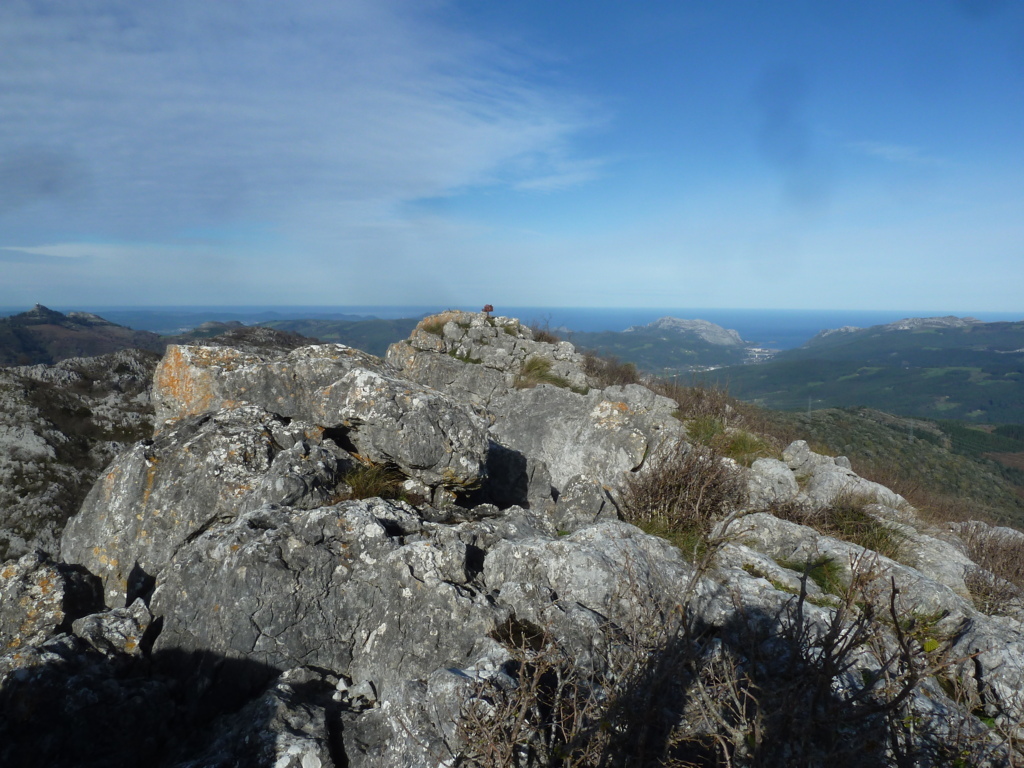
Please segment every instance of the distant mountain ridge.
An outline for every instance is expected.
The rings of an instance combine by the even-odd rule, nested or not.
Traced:
[[[867,328],[844,328],[824,331],[799,348],[782,351],[770,363],[742,368],[735,367],[717,373],[735,396],[780,410],[865,406],[907,416],[943,419],[964,419],[978,423],[1024,423],[1024,321],[986,323],[970,317],[950,317],[912,318]]]
[[[875,331],[885,333],[890,332],[923,330],[932,329],[967,328],[976,325],[985,325],[982,321],[972,317],[960,317],[951,316],[919,318],[905,318],[892,323],[868,327],[848,326],[823,330],[810,339],[804,346],[810,346],[821,340],[839,335],[847,336],[861,332]]]
[[[167,343],[156,334],[146,331],[137,331],[110,322],[94,314],[82,312],[59,313],[37,303],[32,309],[26,312],[0,319],[0,366],[51,364],[67,358],[98,356],[129,348],[136,348],[161,353]]]
[[[39,365],[50,365],[73,358],[90,358],[130,349],[138,349],[162,354],[168,344],[198,342],[212,344],[292,346],[312,343],[316,340],[298,334],[255,326],[247,326],[238,321],[208,321],[185,333],[172,336],[161,335],[148,331],[138,331],[109,321],[93,313],[72,311],[65,314],[37,304],[32,310],[0,319],[0,367]]]

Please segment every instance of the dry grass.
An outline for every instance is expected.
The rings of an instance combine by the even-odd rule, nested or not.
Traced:
[[[534,387],[541,383],[545,383],[564,388],[569,386],[568,380],[552,372],[552,362],[546,358],[534,356],[525,360],[515,381],[515,389],[525,389]]]
[[[898,560],[905,539],[900,533],[869,513],[867,507],[876,502],[873,497],[848,493],[839,495],[827,506],[814,506],[792,502],[772,506],[767,511],[779,518],[811,527],[822,534],[850,542],[894,560]]]
[[[622,386],[641,383],[641,378],[634,363],[622,362],[615,356],[600,356],[592,352],[585,352],[584,357],[584,372],[595,382],[597,387],[602,389],[609,386]]]
[[[552,344],[557,344],[563,340],[546,327],[543,327],[538,324],[532,324],[529,326],[532,333],[532,337],[534,341]]]
[[[965,580],[972,597],[979,610],[992,615],[1011,615],[1024,608],[1024,538],[1015,531],[991,527],[979,522],[969,522],[958,526],[958,532],[967,550],[968,555],[978,567],[967,574]]]
[[[341,492],[333,501],[371,498],[394,499],[404,499],[404,490],[402,486],[405,478],[397,469],[384,465],[366,463],[357,466],[345,474],[343,478],[344,485]]]

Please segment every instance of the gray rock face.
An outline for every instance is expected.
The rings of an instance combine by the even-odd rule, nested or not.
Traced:
[[[75,513],[101,470],[127,444],[148,435],[152,428],[152,413],[148,392],[156,355],[134,349],[93,358],[67,359],[53,366],[41,365],[0,369],[0,561],[15,558],[39,548],[56,558],[60,534],[68,518]]]
[[[299,515],[292,509],[265,507],[200,536],[175,555],[153,597],[153,611],[166,619],[154,650],[212,651],[230,658],[244,658],[280,669],[305,666],[329,669],[355,682],[370,681],[377,697],[389,698],[406,680],[420,678],[436,668],[462,664],[500,618],[502,614],[468,586],[471,576],[466,545],[442,528],[426,525],[404,508],[379,502],[352,502]],[[426,643],[428,637],[444,638],[444,643]]]
[[[404,377],[484,406],[518,386],[533,386],[522,378],[528,359],[544,361],[551,377],[559,377],[567,388],[586,390],[591,383],[583,369],[584,359],[569,342],[551,343],[535,341],[531,329],[514,319],[502,317],[487,318],[484,314],[453,311],[427,318],[420,323],[407,340],[391,345],[386,356],[388,363]]]
[[[623,473],[637,469],[648,454],[666,440],[683,437],[683,427],[671,414],[676,407],[674,401],[657,396],[640,386],[615,387],[582,395],[563,389],[542,385],[532,389],[513,391],[491,403],[490,408],[497,419],[490,432],[497,441],[527,456],[544,462],[550,472],[554,488],[561,490],[575,475],[587,475],[601,482],[617,486],[621,484]]]
[[[114,607],[125,606],[126,597],[138,591],[138,579],[155,576],[184,542],[198,534],[218,520],[232,519],[245,510],[273,502],[315,508],[333,493],[348,456],[323,436],[323,431],[312,425],[280,418],[252,405],[185,420],[161,433],[155,440],[140,442],[119,457],[92,490],[78,515],[67,525],[62,538],[62,553],[68,562],[81,564],[102,578],[106,602]]]
[[[436,391],[395,377],[379,359],[341,345],[318,345],[299,348],[285,355],[272,356],[250,353],[231,348],[170,346],[154,376],[154,394],[158,423],[246,403],[258,405],[280,416],[302,419],[325,428],[342,431],[354,450],[372,462],[396,464],[404,473],[419,478],[430,486],[447,485],[467,488],[480,480],[487,450],[486,425],[481,413]]]
[[[854,473],[845,457],[828,457],[811,452],[806,442],[799,439],[785,449],[783,458],[796,475],[805,481],[804,494],[811,504],[826,506],[842,495],[858,496],[872,499],[889,507],[899,507],[906,504],[906,500],[898,494],[883,486],[860,477]]]
[[[773,504],[788,502],[795,498],[799,492],[799,485],[793,472],[785,463],[774,459],[762,458],[754,461],[748,475],[749,502],[752,509],[759,509],[767,507]]]

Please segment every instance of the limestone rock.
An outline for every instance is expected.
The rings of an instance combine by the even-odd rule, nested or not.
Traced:
[[[378,358],[338,344],[306,346],[283,355],[254,354],[231,348],[170,346],[155,374],[153,395],[158,423],[246,403],[258,405],[280,416],[299,419],[342,433],[355,452],[376,463],[392,463],[406,473],[434,486],[445,484],[460,488],[472,486],[480,481],[487,448],[486,424],[481,413],[434,390],[397,378]]]
[[[153,617],[142,598],[137,598],[130,606],[85,616],[74,621],[72,625],[72,633],[83,640],[94,649],[108,656],[120,654],[131,656],[142,656],[144,648],[144,639],[153,622]]]
[[[550,472],[553,486],[560,491],[576,475],[585,474],[605,484],[616,486],[621,485],[623,473],[638,469],[648,455],[667,440],[680,438],[684,433],[682,425],[670,415],[676,404],[637,385],[610,388],[581,395],[571,391],[541,384],[536,388],[512,391],[491,403],[490,408],[497,419],[490,432],[498,442],[527,456],[544,462]]]
[[[54,562],[43,553],[36,552],[24,556],[16,561],[9,561],[0,565],[0,652],[36,645],[68,628],[75,619],[102,608],[101,588],[97,579],[82,568]]]
[[[799,485],[793,472],[783,461],[767,458],[761,458],[754,461],[748,474],[749,504],[752,509],[761,509],[774,504],[785,503],[794,499],[799,492]]]
[[[230,658],[242,658],[279,669],[309,665],[342,674],[355,681],[371,680],[377,695],[386,699],[408,679],[418,678],[439,667],[459,664],[502,616],[470,588],[471,570],[466,544],[440,527],[429,526],[400,505],[371,500],[298,513],[286,507],[264,507],[203,533],[180,549],[159,583],[152,601],[153,612],[164,617],[163,629],[154,647],[155,651],[212,651]]]
[[[119,457],[92,490],[78,515],[67,525],[62,538],[62,553],[68,562],[81,564],[102,578],[106,602],[113,607],[124,606],[129,593],[137,591],[137,580],[156,576],[182,544],[220,520],[235,518],[241,511],[268,503],[286,503],[296,506],[317,506],[332,494],[348,458],[316,426],[275,416],[254,405],[186,419],[149,441],[140,442]]]
[[[451,311],[426,318],[420,322],[407,340],[390,346],[386,359],[404,377],[483,405],[519,386],[532,385],[522,379],[524,367],[529,359],[542,360],[549,376],[560,378],[566,388],[586,390],[591,383],[583,369],[584,359],[569,342],[550,343],[535,341],[531,329],[512,318],[486,316],[482,313]]]
[[[0,561],[19,557],[38,548],[57,558],[59,537],[67,519],[77,511],[89,489],[105,465],[128,443],[150,434],[152,414],[148,393],[150,378],[157,359],[155,354],[131,349],[99,357],[66,359],[55,365],[39,365],[0,369]]]
[[[804,494],[811,504],[826,506],[843,494],[868,498],[890,507],[899,507],[907,503],[904,498],[886,487],[860,477],[854,473],[845,457],[834,458],[817,454],[811,451],[805,441],[800,440],[793,443],[784,450],[784,459],[797,476],[804,480]]]

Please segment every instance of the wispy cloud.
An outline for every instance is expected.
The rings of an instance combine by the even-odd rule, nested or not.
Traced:
[[[55,244],[53,245],[17,247],[0,247],[0,251],[35,256],[64,259],[74,259],[93,256],[95,252],[95,247],[78,244]]]
[[[929,155],[922,149],[914,146],[874,141],[857,141],[846,143],[845,147],[854,152],[894,163],[921,165],[942,165],[946,163],[943,159]]]
[[[440,3],[409,3],[384,0],[313,0],[298,5],[259,0],[224,3],[189,0],[174,3],[95,0],[80,3],[9,0],[0,9],[0,178],[10,181],[0,199],[0,227],[27,236],[58,224],[61,230],[119,238],[143,238],[226,221],[302,219],[307,208],[392,210],[408,201],[449,195],[476,186],[498,184],[536,189],[583,183],[592,178],[598,163],[566,152],[571,137],[591,120],[589,104],[540,84],[530,59],[443,26],[435,16]]]

